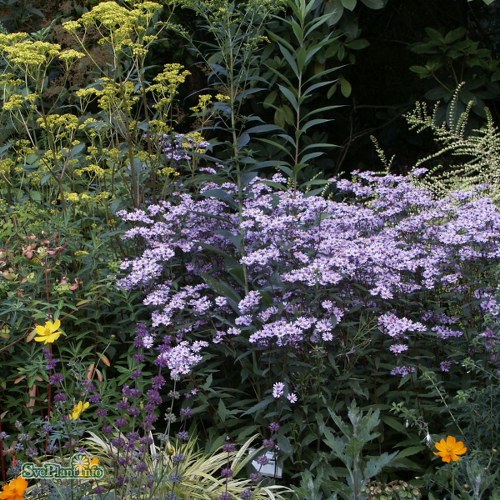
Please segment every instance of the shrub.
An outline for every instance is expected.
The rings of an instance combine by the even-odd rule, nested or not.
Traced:
[[[158,365],[170,371],[171,378],[187,377],[188,385],[200,384],[207,394],[214,378],[223,390],[212,395],[220,400],[216,413],[225,429],[242,425],[242,417],[251,416],[247,432],[270,425],[269,439],[279,444],[280,452],[298,461],[307,448],[294,449],[291,444],[318,440],[311,408],[325,413],[327,407],[343,409],[342,399],[353,393],[386,406],[399,397],[390,390],[392,374],[420,393],[418,376],[428,370],[459,373],[465,354],[481,357],[481,352],[472,347],[484,330],[486,314],[499,314],[491,284],[498,252],[499,211],[492,201],[476,192],[457,192],[442,200],[435,200],[429,191],[414,185],[412,177],[358,173],[356,182],[344,180],[335,181],[338,188],[355,196],[339,202],[284,189],[280,175],[271,182],[255,179],[245,188],[245,200],[238,206],[236,185],[206,185],[200,198],[178,192],[172,199],[131,212],[120,212],[121,217],[136,226],[126,232],[125,239],[138,239],[143,248],[137,257],[123,261],[121,287],[140,290],[152,311],[149,344],[156,352]],[[425,409],[432,420],[441,411],[429,404]],[[252,388],[255,397],[237,389],[244,384]],[[208,408],[214,403],[208,395],[202,403]],[[207,421],[216,416],[210,411],[204,416]]]

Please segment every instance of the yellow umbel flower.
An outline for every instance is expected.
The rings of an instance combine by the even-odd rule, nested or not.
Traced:
[[[69,417],[70,420],[78,420],[83,412],[87,409],[88,409],[90,405],[89,402],[85,402],[79,401],[74,407]]]
[[[55,342],[59,338],[62,333],[59,329],[61,325],[61,321],[57,319],[57,320],[53,322],[49,320],[43,325],[38,325],[34,328],[37,335],[34,339],[37,342],[42,342],[45,344]]]
[[[461,459],[460,455],[464,455],[467,451],[467,449],[462,441],[457,441],[454,436],[447,436],[446,441],[444,438],[434,445],[438,451],[433,453],[437,456],[440,456],[444,463],[449,463],[452,461],[458,461]]]

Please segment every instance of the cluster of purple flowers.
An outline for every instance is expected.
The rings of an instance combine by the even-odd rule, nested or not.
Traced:
[[[418,335],[449,342],[461,337],[463,333],[448,310],[433,312],[424,299],[430,294],[450,293],[465,297],[475,294],[484,314],[499,311],[493,295],[472,279],[474,271],[499,257],[500,213],[494,202],[477,191],[455,193],[445,199],[435,199],[432,194],[414,183],[414,176],[378,175],[367,172],[357,174],[355,181],[333,181],[345,194],[345,201],[335,201],[294,190],[278,190],[257,177],[246,187],[240,209],[235,208],[237,187],[229,183],[220,186],[209,182],[203,190],[226,195],[197,197],[181,192],[142,211],[120,212],[120,217],[136,225],[124,234],[127,239],[140,238],[145,249],[139,256],[122,263],[123,277],[119,284],[126,289],[141,288],[145,295],[144,303],[152,308],[153,327],[166,327],[172,334],[170,355],[159,352],[158,363],[168,366],[174,376],[185,374],[201,359],[203,347],[242,335],[258,348],[273,346],[290,347],[337,342],[342,326],[362,309],[374,311],[380,332],[385,335],[397,360],[409,352],[408,343]],[[401,303],[418,297],[419,309],[407,314]],[[410,374],[413,368],[404,367],[394,370],[395,374]],[[176,368],[173,353],[183,363]],[[246,276],[243,284],[238,276]]]
[[[162,150],[169,160],[177,162],[184,160],[188,161],[192,159],[194,153],[204,151],[209,147],[209,142],[202,140],[198,137],[192,134],[184,134],[177,133],[173,134],[164,134],[162,137],[161,144]]]

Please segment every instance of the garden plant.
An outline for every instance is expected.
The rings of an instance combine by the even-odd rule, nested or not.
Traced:
[[[400,112],[414,141],[430,136],[430,145],[404,167],[393,166],[374,138],[383,167],[352,164],[346,174],[338,166],[350,160],[345,146],[334,145],[331,132],[355,89],[348,72],[369,45],[358,26],[367,12],[382,14],[390,3],[384,0],[247,0],[239,2],[228,0],[99,0],[67,3],[42,29],[20,29],[44,11],[24,6],[0,31],[0,217],[0,499],[184,500],[461,499],[500,499],[499,417],[500,377],[500,286],[499,131],[495,110],[483,106],[496,89],[498,63],[460,28],[445,35],[428,28],[411,50],[429,59],[409,68],[441,89]]]

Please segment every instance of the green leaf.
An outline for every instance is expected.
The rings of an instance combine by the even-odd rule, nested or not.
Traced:
[[[38,191],[29,191],[29,195],[32,200],[37,203],[41,203],[42,199],[42,196],[40,192]]]
[[[305,34],[305,38],[307,38],[318,28],[325,23],[330,26],[331,24],[332,14],[328,13],[321,16],[315,19],[314,21],[307,25],[307,28]]]
[[[361,0],[361,2],[369,8],[374,10],[381,9],[386,5],[387,0]]]
[[[314,109],[306,114],[303,118],[308,119],[309,117],[319,113],[324,113],[322,112],[328,111],[339,108],[340,107],[345,107],[341,105],[328,105],[330,106],[326,106],[319,108]]]
[[[283,46],[284,45],[278,44],[279,50],[280,50],[287,62],[289,66],[297,77],[298,78],[299,78],[301,73],[302,73],[302,67],[299,71],[299,67],[297,63],[297,57],[294,57],[288,49]]]
[[[227,417],[229,413],[222,399],[219,400],[219,401],[217,413],[222,422],[225,422]]]
[[[260,125],[249,128],[246,132],[249,134],[263,133],[281,130],[281,128],[275,125],[269,124],[262,124],[264,125]]]
[[[300,158],[299,162],[302,164],[306,164],[311,160],[315,158],[319,157],[325,154],[325,152],[323,151],[319,151],[317,152],[312,152],[300,157]]]
[[[420,78],[426,78],[430,76],[431,74],[427,68],[423,66],[415,65],[411,66],[410,66],[409,70],[419,75]]]
[[[324,12],[329,15],[328,22],[328,26],[332,26],[338,23],[339,20],[341,19],[344,12],[344,8],[341,3],[337,0],[328,0],[325,4]]]
[[[296,112],[297,111],[299,110],[299,106],[297,98],[293,93],[292,91],[280,84],[278,84],[278,86],[281,92],[290,103]]]
[[[344,78],[340,78],[340,88],[341,92],[344,97],[349,97],[352,91],[352,87],[349,81]]]
[[[274,120],[281,128],[285,128],[286,125],[293,126],[295,123],[295,118],[292,109],[288,105],[284,105],[276,109],[274,117]]]
[[[244,132],[238,137],[237,142],[239,148],[243,148],[248,145],[248,144],[250,141],[250,136],[248,133]]]
[[[393,429],[399,432],[403,433],[405,432],[405,428],[403,424],[397,419],[393,417],[385,415],[381,418],[381,419],[383,423],[387,425]]]
[[[310,94],[315,90],[324,86],[329,85],[334,83],[334,80],[330,80],[328,81],[324,81],[316,83],[312,85],[311,85],[304,90],[304,95],[308,96]]]
[[[354,50],[361,50],[371,45],[370,44],[366,39],[357,39],[348,42],[345,44],[349,49]]]
[[[277,439],[278,444],[281,451],[286,455],[292,456],[293,454],[293,447],[289,439],[285,436],[281,434],[278,434]]]
[[[406,457],[414,455],[421,452],[422,450],[426,449],[426,446],[422,445],[417,445],[419,446],[412,446],[399,451],[397,458],[398,460]]]
[[[459,40],[465,36],[466,34],[466,30],[464,27],[460,27],[456,29],[449,32],[445,35],[444,40],[445,44],[451,44]]]
[[[383,468],[390,464],[394,459],[399,452],[395,452],[391,454],[384,453],[380,456],[376,457],[370,457],[365,467],[364,474],[365,478],[370,479],[376,476],[381,472]]]
[[[310,120],[301,127],[301,129],[305,134],[309,128],[314,126],[332,121],[334,119],[330,119],[316,118],[318,119],[314,119]]]
[[[263,103],[263,106],[266,108],[271,107],[271,105],[273,105],[276,100],[277,95],[277,91],[274,90],[267,95]]]
[[[356,6],[357,2],[357,0],[341,0],[343,7],[351,11],[353,11]]]
[[[251,415],[265,409],[274,401],[273,397],[269,396],[253,406],[241,415],[243,415],[243,416],[247,415]]]
[[[201,277],[210,288],[220,295],[221,295],[233,301],[237,305],[241,300],[241,298],[237,292],[227,283],[222,280],[217,279],[206,273],[202,273]]]

